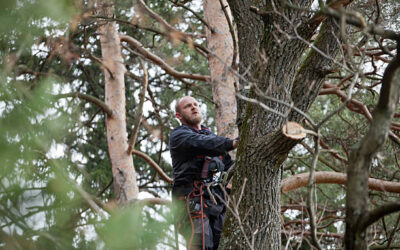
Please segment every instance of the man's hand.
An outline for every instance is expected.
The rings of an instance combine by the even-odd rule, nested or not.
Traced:
[[[237,138],[233,140],[233,148],[236,149],[238,145],[238,141],[239,143],[238,138]]]

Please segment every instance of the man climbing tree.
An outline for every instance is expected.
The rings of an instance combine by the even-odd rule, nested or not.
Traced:
[[[174,173],[174,180],[173,195],[175,199],[185,201],[185,212],[180,213],[179,224],[180,224],[187,242],[188,248],[199,247],[205,249],[217,249],[225,215],[225,208],[223,202],[219,199],[224,196],[224,192],[218,184],[222,181],[221,175],[232,166],[233,162],[227,152],[237,147],[238,141],[215,135],[205,127],[201,125],[202,116],[199,110],[199,104],[193,97],[187,96],[178,101],[175,108],[176,116],[182,124],[172,131],[170,139],[170,149]]]

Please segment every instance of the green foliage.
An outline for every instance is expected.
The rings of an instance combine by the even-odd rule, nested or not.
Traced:
[[[89,202],[88,198],[113,205],[112,174],[105,132],[105,116],[100,108],[77,98],[58,98],[59,93],[82,92],[104,101],[104,77],[100,66],[90,55],[101,57],[100,45],[97,30],[97,19],[91,17],[91,1],[24,0],[20,1],[1,1],[0,6],[0,96],[0,154],[2,165],[0,169],[0,246],[10,249],[116,249],[121,248],[140,249],[154,249],[161,246],[171,247],[175,245],[171,226],[173,210],[157,206],[146,207],[133,205],[128,208],[118,209],[109,215]],[[183,95],[192,94],[200,98],[210,111],[210,85],[188,80],[185,84],[167,75],[157,66],[146,62],[149,74],[149,86],[144,116],[153,129],[160,132],[161,137],[157,138],[141,125],[135,148],[147,154],[164,169],[168,175],[173,176],[170,164],[161,154],[167,150],[169,133],[177,124],[170,104]],[[119,32],[131,35],[141,42],[154,53],[165,58],[174,58],[169,62],[179,71],[208,74],[207,59],[183,43],[171,45],[171,41],[150,31],[119,22]],[[169,1],[150,1],[149,5],[174,25],[188,21],[185,32],[202,33],[204,28],[198,21],[181,8],[174,8]],[[142,191],[169,194],[170,186],[160,180],[148,163],[134,156],[134,165],[138,175],[138,182]],[[129,134],[137,116],[138,95],[142,82],[126,74],[127,130]],[[129,22],[132,17],[132,2],[114,1],[116,18]],[[136,56],[124,49],[126,66],[129,71],[141,77],[142,72]],[[139,24],[144,27],[161,29],[148,17],[146,22]],[[214,120],[209,119],[206,124],[213,128]]]

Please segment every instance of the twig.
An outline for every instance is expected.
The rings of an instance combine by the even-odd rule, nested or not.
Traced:
[[[142,118],[143,108],[146,90],[147,90],[148,82],[148,73],[145,65],[143,60],[141,59],[140,58],[140,63],[143,70],[143,83],[141,91],[139,95],[140,100],[139,103],[137,110],[137,114],[134,126],[128,148],[127,152],[130,156],[134,147],[135,142],[137,138],[138,133]]]
[[[123,41],[127,42],[130,46],[134,47],[138,52],[153,62],[158,65],[163,69],[169,74],[177,78],[184,78],[203,81],[207,82],[211,81],[210,76],[204,76],[204,75],[185,73],[179,72],[174,69],[158,56],[145,49],[141,43],[132,37],[123,35],[121,37],[120,35],[121,42]]]
[[[73,93],[60,94],[53,96],[58,99],[69,97],[71,97],[78,98],[86,100],[98,106],[110,117],[112,117],[113,112],[112,111],[104,102],[97,98],[93,96],[77,92],[73,92]]]
[[[314,177],[316,166],[318,161],[319,153],[319,131],[317,131],[317,136],[314,137],[314,152],[313,156],[312,165],[310,171],[308,183],[308,192],[307,205],[307,209],[309,213],[310,221],[311,232],[312,240],[314,245],[317,249],[322,250],[322,248],[319,241],[317,237],[317,231],[315,218],[314,199],[313,193],[314,191]]]
[[[194,11],[188,7],[183,4],[178,2],[178,0],[168,0],[171,2],[176,6],[182,7],[183,8],[187,10],[193,14],[195,16],[213,33],[214,33],[214,29],[199,15]]]

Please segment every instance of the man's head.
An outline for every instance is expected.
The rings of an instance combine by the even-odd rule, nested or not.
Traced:
[[[198,102],[192,97],[190,96],[186,96],[178,100],[175,106],[176,117],[180,120],[182,124],[198,129],[200,129],[200,125],[202,120],[202,116],[200,111],[199,110],[199,106]]]

